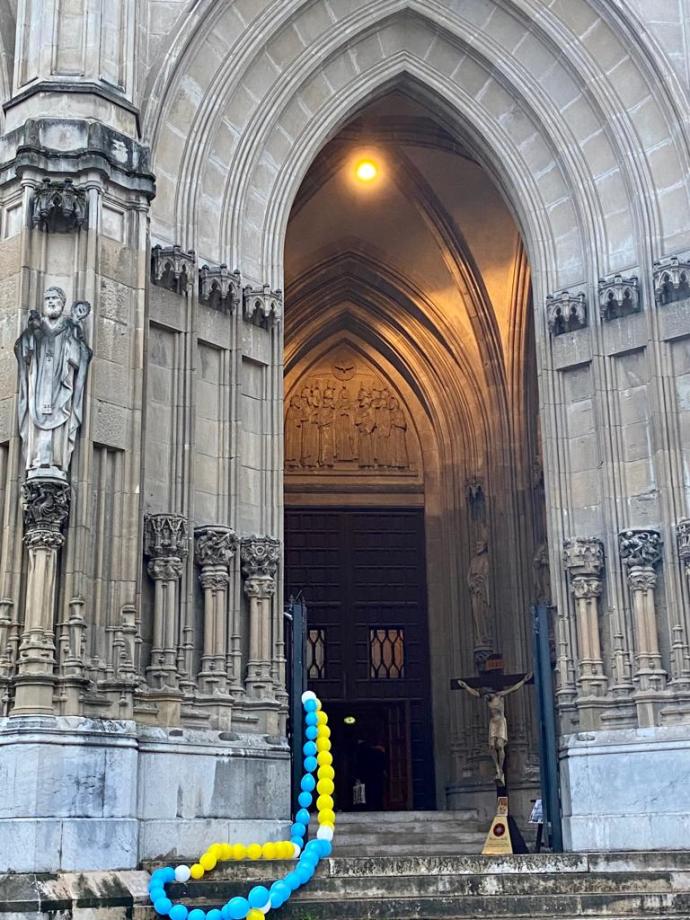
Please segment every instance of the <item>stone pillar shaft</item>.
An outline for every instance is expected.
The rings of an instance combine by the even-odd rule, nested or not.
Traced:
[[[229,639],[228,598],[230,579],[230,566],[237,549],[237,538],[233,530],[228,527],[216,525],[207,525],[195,529],[195,561],[201,569],[200,581],[204,594],[204,627],[201,669],[198,678],[200,692],[224,699],[226,704],[231,703],[228,691],[228,663],[230,655]]]
[[[258,699],[276,700],[273,676],[274,657],[272,645],[272,603],[276,590],[275,576],[280,552],[280,543],[271,537],[250,537],[242,541],[241,556],[243,573],[245,577],[244,590],[249,600],[249,657],[247,665],[246,688],[248,696]]]

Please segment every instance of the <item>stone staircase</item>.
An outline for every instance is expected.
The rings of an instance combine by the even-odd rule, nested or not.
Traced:
[[[337,852],[338,857],[359,856],[364,854],[395,856],[416,856],[422,853],[431,853],[438,856],[481,853],[488,828],[480,825],[477,812],[472,810],[450,812],[428,811],[338,813],[336,834]],[[315,836],[318,825],[313,822],[310,835]]]

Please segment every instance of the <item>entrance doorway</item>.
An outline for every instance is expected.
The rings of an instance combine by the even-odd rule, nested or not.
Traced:
[[[423,512],[419,509],[379,509],[287,508],[285,523],[287,592],[303,591],[307,607],[308,644],[307,657],[309,683],[331,714],[335,768],[339,777],[337,809],[344,810],[380,810],[429,809],[435,806]]]

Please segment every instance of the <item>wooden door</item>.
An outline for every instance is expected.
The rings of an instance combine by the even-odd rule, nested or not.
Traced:
[[[304,592],[308,613],[308,656],[310,684],[334,713],[334,757],[342,761],[340,765],[347,786],[338,807],[352,807],[349,785],[367,752],[363,745],[369,745],[369,762],[385,761],[385,782],[381,797],[372,779],[373,798],[387,808],[434,808],[434,785],[424,545],[423,513],[416,509],[286,509],[286,587],[288,593]]]

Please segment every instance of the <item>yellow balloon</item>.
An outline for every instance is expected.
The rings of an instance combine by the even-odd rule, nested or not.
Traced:
[[[323,824],[333,825],[335,822],[335,815],[333,810],[328,809],[318,812],[318,822],[320,825]]]
[[[262,857],[267,860],[272,860],[277,858],[277,850],[275,842],[268,842],[262,845]]]
[[[319,768],[317,774],[319,780],[333,780],[335,776],[335,772],[332,766],[328,765],[324,765]]]
[[[222,844],[218,843],[215,843],[208,847],[206,852],[214,856],[218,860],[221,858]]]
[[[317,752],[326,752],[330,751],[331,747],[331,743],[329,739],[325,738],[319,737],[316,741]]]
[[[264,920],[264,915],[262,911],[257,909],[251,908],[246,915],[246,920]]]
[[[289,859],[293,857],[294,849],[293,844],[289,841],[281,841],[278,845],[278,858],[283,859]]]
[[[317,711],[317,725],[328,724],[328,717],[325,711]]]
[[[217,861],[214,855],[210,852],[206,852],[200,857],[199,862],[205,871],[209,871],[215,868]]]
[[[328,725],[320,725],[317,729],[317,738],[330,738],[331,734],[331,731]]]
[[[256,860],[261,858],[262,853],[262,849],[260,845],[256,843],[251,843],[247,848],[247,856],[252,860]]]
[[[319,751],[317,755],[317,762],[319,766],[331,765],[333,761],[333,757],[329,751],[324,749]],[[318,749],[318,743],[317,745],[317,751]]]
[[[232,858],[235,860],[242,860],[246,859],[247,855],[247,848],[243,844],[237,843],[232,846]]]
[[[334,806],[334,801],[332,797],[327,794],[323,794],[318,797],[316,805],[319,811],[329,810],[333,810]]]
[[[332,795],[334,791],[334,782],[330,779],[324,778],[319,780],[317,784],[317,790],[320,795]]]
[[[201,879],[204,874],[204,869],[200,862],[192,865],[190,869],[192,879]]]
[[[221,852],[219,858],[220,860],[225,861],[232,859],[232,845],[228,844],[223,844],[221,847]]]
[[[322,705],[321,701],[317,698],[316,703],[316,708],[317,712],[321,710],[322,709]]]

